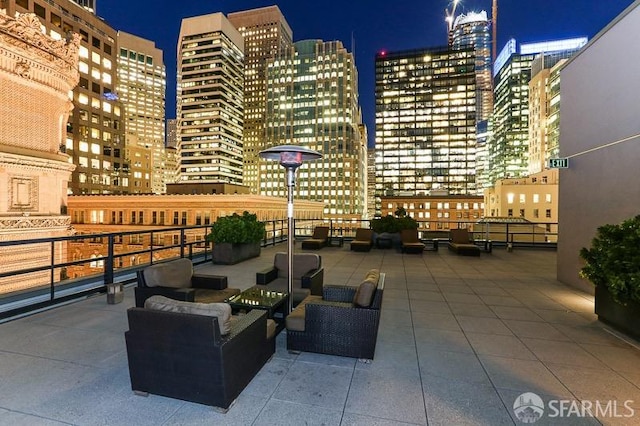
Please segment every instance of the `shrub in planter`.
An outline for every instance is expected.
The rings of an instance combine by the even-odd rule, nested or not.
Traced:
[[[234,264],[247,259],[260,256],[260,243],[265,234],[265,225],[257,220],[257,216],[246,211],[245,210],[241,216],[236,213],[230,216],[226,216],[218,218],[211,228],[211,232],[206,237],[207,241],[213,242],[213,262],[220,264]]]
[[[585,261],[585,265],[580,272],[581,276],[590,280],[594,285],[606,288],[615,301],[625,306],[629,301],[640,302],[640,215],[617,224],[609,224],[599,227],[590,247],[580,249],[580,255]]]
[[[389,233],[397,233],[404,229],[417,229],[418,225],[417,221],[409,216],[396,217],[388,215],[385,217],[372,219],[370,223],[370,227],[376,234]]]
[[[211,228],[211,232],[206,236],[206,240],[214,243],[254,243],[259,242],[264,238],[265,232],[265,224],[257,220],[257,216],[245,210],[241,216],[236,213],[230,216],[225,216],[218,218]]]
[[[600,320],[609,325],[640,340],[640,215],[616,225],[605,225],[599,228],[590,248],[581,248],[580,255],[586,262],[580,273],[582,277],[586,278],[596,285],[595,298],[595,312]]]

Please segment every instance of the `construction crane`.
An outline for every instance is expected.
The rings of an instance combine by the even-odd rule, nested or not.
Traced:
[[[497,0],[492,0],[492,18],[491,22],[492,24],[492,63],[495,63],[496,58],[497,54],[497,27],[498,7]]]
[[[445,16],[446,14],[445,20],[447,23],[447,34],[448,38],[449,38],[453,29],[456,8],[459,2],[459,0],[453,0],[450,10],[446,8],[445,9]]]

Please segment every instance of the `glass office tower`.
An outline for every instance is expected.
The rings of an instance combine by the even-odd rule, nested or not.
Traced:
[[[266,82],[266,66],[267,60],[272,58],[281,50],[290,48],[292,44],[292,31],[277,5],[267,7],[231,13],[227,16],[229,20],[244,37],[245,50],[244,113],[243,146],[243,184],[250,187],[252,193],[259,193],[259,152],[265,148],[265,136]]]
[[[375,88],[376,110],[376,191],[377,205],[380,196],[396,196],[427,195],[434,190],[446,191],[451,194],[476,194],[475,174],[476,136],[476,84],[475,57],[473,49],[451,50],[447,48],[437,48],[395,52],[382,52],[377,54],[375,60],[376,83]]]
[[[177,100],[178,176],[179,182],[218,183],[242,184],[242,166],[243,154],[242,135],[243,131],[244,47],[243,37],[221,12],[183,19],[178,40],[177,57]]]
[[[268,62],[267,77],[266,138],[268,147],[286,144],[299,145],[322,153],[322,159],[305,163],[298,172],[296,198],[325,202],[324,217],[339,218],[361,218],[365,209],[366,147],[358,95],[358,78],[353,56],[339,41],[306,40],[295,43],[292,48],[284,51]],[[263,195],[286,196],[287,187],[283,168],[278,163],[262,160],[260,164],[260,190]]]
[[[164,179],[165,157],[164,145],[165,131],[165,107],[166,73],[162,51],[156,47],[154,42],[119,30],[117,39],[119,52],[117,62],[117,92],[125,107],[125,123],[127,146],[135,141],[128,138],[132,137],[139,146],[149,150],[151,169],[133,172],[149,174],[149,178],[144,180],[150,183],[149,188],[142,188],[134,186],[138,182],[135,175],[131,192],[155,193],[160,194],[166,192]],[[132,170],[135,166],[135,159],[130,158]]]

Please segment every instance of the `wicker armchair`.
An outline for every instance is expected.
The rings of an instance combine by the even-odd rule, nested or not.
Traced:
[[[321,264],[321,256],[313,253],[297,253],[293,255],[293,295],[292,293],[293,304],[296,305],[309,295],[321,295],[322,293],[324,270]],[[265,286],[269,290],[288,293],[288,255],[284,252],[277,252],[274,258],[274,265],[268,269],[256,273],[256,285],[261,286]]]
[[[169,312],[143,308],[131,308],[127,311],[129,328],[125,335],[132,390],[143,395],[150,393],[227,409],[272,355],[275,351],[275,338],[267,338],[267,312],[262,310],[252,310],[232,323],[229,335],[221,335],[217,318],[203,315]]]
[[[465,228],[458,229],[450,229],[449,246],[449,250],[453,251],[460,255],[471,256],[480,256],[480,248],[473,242],[472,237],[468,230]]]
[[[385,273],[380,273],[368,307],[360,307],[354,301],[357,297],[358,287],[328,285],[323,288],[323,296],[311,296],[305,299],[286,319],[287,329],[287,349],[291,351],[299,351],[312,352],[366,359],[373,359],[375,350],[383,296]]]
[[[157,294],[176,300],[207,303],[221,302],[232,296],[240,293],[239,289],[228,287],[228,281],[226,276],[194,273],[191,259],[181,258],[165,262],[157,263],[137,272],[137,286],[135,290],[135,301],[137,307],[143,307],[146,299]]]

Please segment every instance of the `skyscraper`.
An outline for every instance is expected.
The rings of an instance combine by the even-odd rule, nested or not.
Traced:
[[[282,51],[273,59],[268,61],[267,75],[266,141],[268,147],[286,144],[298,145],[323,153],[322,159],[304,164],[298,173],[296,197],[313,201],[324,201],[324,216],[335,218],[361,218],[364,212],[365,200],[366,158],[366,141],[363,137],[363,127],[358,95],[358,77],[353,55],[338,41],[305,40],[295,43],[290,49]],[[267,161],[260,161],[260,191],[262,195],[285,196],[287,189],[284,170],[279,164]]]
[[[277,5],[262,8],[232,13],[228,15],[228,19],[238,30],[244,38],[245,47],[244,82],[244,118],[243,141],[243,183],[251,188],[251,193],[259,193],[259,152],[265,148],[265,138],[266,78],[266,68],[267,60],[273,58],[280,50],[290,48],[292,44],[292,31]]]
[[[475,58],[476,89],[477,93],[476,107],[477,111],[476,121],[483,121],[488,120],[493,110],[493,88],[491,71],[492,67],[491,54],[491,38],[489,28],[489,21],[486,10],[477,13],[473,12],[457,16],[453,24],[453,28],[451,38],[451,48],[455,50],[471,48],[474,50]]]
[[[180,182],[219,183],[242,184],[242,171],[243,149],[242,138],[244,114],[243,106],[244,58],[244,44],[243,37],[221,12],[182,19],[177,50],[177,94],[178,178]]]
[[[488,182],[491,186],[499,179],[526,176],[529,171],[529,83],[531,77],[531,65],[534,58],[538,53],[555,54],[565,51],[573,51],[586,43],[583,38],[521,44],[518,50],[516,40],[511,39],[498,56],[494,65],[494,112],[492,118],[492,131],[487,142],[489,178]]]
[[[136,188],[134,192],[150,192],[158,194],[166,192],[163,171],[165,165],[164,136],[166,74],[162,51],[156,48],[153,42],[134,35],[119,31],[117,37],[119,52],[117,62],[117,92],[125,107],[125,125],[127,145],[131,145],[135,139],[137,144],[150,150],[151,162],[151,168],[144,173],[150,174],[150,188]]]
[[[376,197],[400,195],[404,196],[426,195],[433,190],[444,190],[452,194],[475,194],[476,104],[476,79],[474,50],[470,48],[455,50],[444,48],[433,48],[389,53],[384,51],[376,55],[375,63],[376,77],[375,95],[376,101]]]

